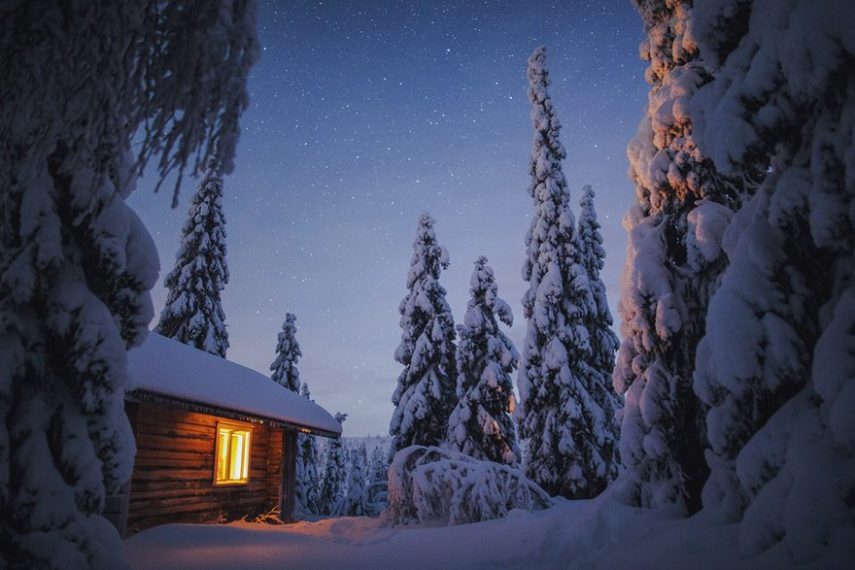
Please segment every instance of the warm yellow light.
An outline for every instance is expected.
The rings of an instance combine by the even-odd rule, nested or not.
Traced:
[[[219,484],[229,484],[246,483],[248,479],[251,437],[251,430],[243,429],[226,425],[218,425],[217,432],[216,465],[215,482]]]

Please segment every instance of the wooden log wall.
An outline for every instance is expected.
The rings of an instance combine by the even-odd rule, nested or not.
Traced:
[[[167,407],[147,402],[129,403],[129,414],[136,438],[137,452],[131,485],[127,527],[128,535],[160,524],[228,521],[247,517],[251,519],[277,505],[282,471],[283,429],[252,423],[249,481],[244,485],[215,485],[213,481],[217,421],[231,422],[225,418]]]

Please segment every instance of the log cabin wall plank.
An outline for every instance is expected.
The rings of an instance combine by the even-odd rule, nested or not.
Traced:
[[[252,425],[249,477],[248,484],[215,486],[213,482],[216,429],[217,423],[228,419],[147,402],[138,402],[133,425],[137,448],[137,452],[130,490],[127,525],[129,535],[155,525],[181,522],[192,523],[234,520],[244,517],[252,518],[275,507],[278,501],[278,482],[281,476],[283,429],[258,423]],[[270,482],[277,482],[274,490]]]

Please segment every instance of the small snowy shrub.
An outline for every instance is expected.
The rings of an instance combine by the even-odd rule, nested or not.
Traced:
[[[250,521],[249,517],[245,516],[240,519],[243,521],[258,524],[285,525],[285,523],[281,518],[281,512],[278,506],[274,506],[273,508],[256,516]],[[229,522],[223,517],[221,517],[221,523]]]
[[[526,478],[522,471],[498,463],[483,461],[455,452],[434,447],[412,446],[398,451],[389,468],[388,493],[389,507],[382,515],[383,523],[388,526],[417,523],[426,523],[454,525],[500,518],[513,509],[540,510],[550,506],[552,501],[548,494],[536,484]]]

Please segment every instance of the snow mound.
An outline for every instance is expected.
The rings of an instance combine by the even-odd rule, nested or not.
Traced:
[[[388,493],[389,507],[380,518],[386,526],[414,524],[441,524],[454,525],[502,518],[515,508],[533,511],[547,508],[552,505],[552,500],[546,492],[533,482],[527,479],[522,471],[498,463],[478,460],[463,454],[434,447],[411,446],[398,452],[391,463],[388,473]]]
[[[223,525],[166,525],[149,529],[125,540],[125,554],[134,570],[230,570],[234,568],[315,570],[399,568],[410,570],[464,570],[493,568],[583,570],[650,570],[690,568],[694,570],[765,570],[845,568],[851,559],[852,535],[837,536],[823,557],[809,565],[795,565],[784,548],[773,548],[758,556],[741,557],[738,548],[738,526],[702,513],[688,519],[666,515],[661,510],[628,507],[614,500],[607,492],[593,500],[562,501],[551,508],[534,512],[517,510],[502,519],[451,527],[383,527],[377,519],[362,517],[333,518],[278,526],[240,522]]]

